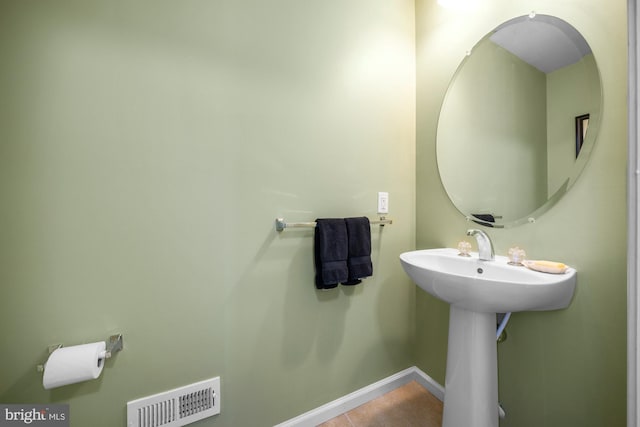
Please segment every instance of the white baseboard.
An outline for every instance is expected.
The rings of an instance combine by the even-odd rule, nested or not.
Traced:
[[[431,392],[437,398],[442,401],[444,400],[444,387],[437,382],[417,367],[414,366],[409,368],[353,392],[294,418],[279,424],[273,427],[309,427],[316,426],[335,417],[385,394],[414,380]]]

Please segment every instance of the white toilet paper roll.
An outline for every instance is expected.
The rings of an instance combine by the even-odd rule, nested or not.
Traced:
[[[103,370],[106,345],[104,341],[94,343],[60,348],[55,350],[50,356],[44,367],[43,383],[44,389],[49,389],[75,383],[98,378]]]

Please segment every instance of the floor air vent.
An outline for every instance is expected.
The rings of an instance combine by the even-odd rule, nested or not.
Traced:
[[[220,377],[214,378],[139,399],[127,403],[127,427],[174,427],[183,426],[220,413]]]

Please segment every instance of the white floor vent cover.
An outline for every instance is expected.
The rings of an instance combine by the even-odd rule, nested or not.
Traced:
[[[174,427],[183,426],[220,413],[220,377],[214,378],[139,399],[127,403],[127,427]]]

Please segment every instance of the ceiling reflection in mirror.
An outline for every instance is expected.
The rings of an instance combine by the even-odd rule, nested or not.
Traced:
[[[453,204],[470,220],[492,227],[507,227],[534,220],[559,200],[578,178],[594,145],[600,121],[602,101],[600,79],[595,59],[588,44],[578,31],[565,21],[551,15],[531,15],[516,18],[502,24],[481,40],[464,59],[455,74],[445,96],[438,123],[436,148],[438,167],[443,184]]]

